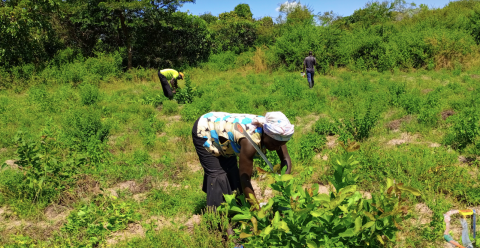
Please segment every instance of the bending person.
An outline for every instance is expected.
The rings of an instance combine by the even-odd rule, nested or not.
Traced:
[[[234,130],[234,123],[240,123],[255,143],[265,153],[266,149],[272,151],[276,151],[281,161],[281,167],[287,166],[286,173],[290,174],[292,166],[291,161],[286,145],[287,141],[290,139],[294,132],[294,127],[283,113],[279,112],[268,112],[265,117],[248,114],[232,114],[221,112],[211,112],[200,117],[195,123],[192,130],[192,136],[194,145],[202,166],[204,170],[203,191],[207,193],[207,206],[216,208],[224,202],[223,194],[231,194],[235,190],[239,193],[245,193],[246,199],[249,198],[257,202],[253,188],[250,180],[253,172],[253,158],[259,156],[251,143],[239,132]],[[239,158],[239,167],[237,167],[237,155]]]
[[[177,91],[178,87],[177,79],[182,79],[184,78],[184,74],[173,69],[164,69],[158,71],[158,76],[160,80],[164,94],[167,97],[171,100],[176,92]]]

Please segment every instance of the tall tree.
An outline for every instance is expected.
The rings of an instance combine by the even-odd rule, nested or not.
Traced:
[[[160,16],[166,19],[180,7],[185,3],[190,2],[194,4],[195,0],[155,0],[151,1],[145,0],[89,0],[85,1],[75,0],[66,0],[70,7],[66,8],[69,12],[70,17],[69,19],[74,28],[70,29],[77,41],[72,42],[81,46],[86,53],[92,53],[96,47],[101,46],[108,51],[115,50],[121,47],[125,47],[127,51],[127,68],[130,69],[133,65],[133,48],[136,41],[136,32],[143,26],[147,25],[149,16]]]
[[[234,9],[234,11],[237,15],[238,17],[248,19],[252,19],[253,15],[248,4],[238,4]]]
[[[236,53],[244,52],[254,45],[257,38],[256,28],[258,24],[251,17],[250,7],[246,4],[238,4],[234,11],[221,13],[219,16],[219,21],[215,22],[211,27],[215,35],[214,48],[215,52],[229,51],[233,51]],[[240,13],[241,16],[237,15]]]
[[[8,68],[26,63],[32,63],[39,64],[44,61],[48,60],[49,56],[55,53],[55,37],[50,20],[51,15],[56,11],[58,5],[56,0],[2,0],[0,4],[0,65]]]

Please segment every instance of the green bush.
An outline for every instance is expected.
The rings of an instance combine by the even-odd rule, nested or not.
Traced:
[[[392,82],[387,85],[390,95],[390,105],[397,107],[400,106],[402,97],[402,95],[406,94],[406,86],[404,82],[403,84],[399,83]]]
[[[438,109],[434,108],[425,108],[421,110],[418,116],[418,122],[430,127],[436,127],[439,121],[440,121],[440,117]]]
[[[185,87],[177,90],[177,92],[174,97],[177,102],[181,104],[190,103],[192,103],[194,97],[199,96],[200,94],[196,89],[196,88],[192,86],[191,78],[189,74],[188,73],[185,77]]]
[[[133,205],[119,200],[109,199],[105,196],[100,196],[95,199],[96,204],[86,204],[71,212],[67,218],[67,221],[61,229],[68,236],[63,238],[67,241],[64,245],[92,247],[90,246],[97,246],[100,242],[104,242],[111,233],[116,231],[125,229],[129,223],[132,223],[140,219],[140,214],[136,213]],[[83,238],[78,239],[79,236]]]
[[[275,181],[270,186],[279,193],[269,200],[267,205],[258,210],[258,202],[248,196],[225,195],[226,203],[219,208],[220,212],[233,215],[232,221],[241,223],[235,231],[236,237],[244,240],[246,246],[259,247],[283,246],[306,247],[334,247],[382,246],[388,243],[395,244],[396,234],[400,222],[404,221],[407,211],[398,211],[409,208],[402,193],[410,193],[416,196],[420,195],[419,190],[400,184],[395,184],[392,179],[388,179],[380,194],[375,195],[372,199],[365,199],[357,190],[356,180],[359,176],[352,176],[353,171],[359,162],[354,160],[351,152],[359,148],[354,144],[346,148],[347,152],[338,158],[334,166],[334,176],[330,181],[335,187],[337,193],[323,194],[318,194],[318,185],[305,189],[290,175],[266,175]]]
[[[316,132],[312,132],[304,135],[300,137],[299,144],[300,148],[298,152],[298,156],[299,160],[303,161],[307,161],[313,158],[322,148],[326,143],[326,137],[323,135],[321,135]]]
[[[446,145],[450,145],[453,149],[464,149],[468,145],[473,143],[480,133],[480,128],[479,124],[480,118],[477,111],[476,106],[472,108],[468,108],[459,114],[452,116],[447,120],[452,123],[449,131],[442,142]]]
[[[18,132],[14,138],[17,146],[17,152],[18,160],[16,161],[21,171],[10,171],[6,174],[1,176],[0,181],[0,185],[2,193],[5,197],[16,199],[47,204],[58,199],[62,192],[71,188],[76,182],[75,176],[79,173],[81,166],[85,163],[85,159],[82,155],[63,149],[63,144],[57,140],[58,138],[55,128],[46,128],[39,139],[27,139],[22,132]]]
[[[408,114],[418,114],[420,111],[423,105],[423,100],[418,90],[414,90],[414,91],[404,94],[402,94],[399,103],[400,101],[400,106],[403,107]]]
[[[336,125],[326,118],[320,118],[315,124],[314,126],[314,130],[317,134],[322,135],[334,135],[338,133],[338,128]]]
[[[345,143],[346,143],[352,138],[357,141],[362,141],[369,138],[371,130],[374,128],[380,115],[379,110],[373,108],[373,104],[370,99],[366,104],[364,114],[363,111],[358,109],[362,107],[356,107],[353,112],[353,118],[347,118],[342,121],[337,120],[335,125],[339,125],[339,132],[340,136],[339,139]]]
[[[209,60],[206,64],[206,67],[211,70],[226,71],[235,68],[235,64],[237,57],[234,52],[230,51],[226,51],[218,54],[214,54],[210,56]]]
[[[86,83],[80,86],[80,93],[81,101],[83,105],[91,105],[97,103],[99,99],[100,95],[99,88],[94,85]]]
[[[56,103],[53,97],[50,92],[48,92],[46,87],[44,86],[37,86],[29,89],[28,94],[29,101],[33,104],[35,104],[39,106],[40,110],[45,111],[55,112],[56,108]]]
[[[165,122],[161,121],[160,121],[155,117],[157,116],[152,116],[142,122],[139,132],[139,134],[143,141],[143,144],[148,148],[152,148],[155,144],[156,138],[156,134],[161,132],[163,131],[165,126]]]
[[[78,108],[72,110],[68,113],[66,115],[63,122],[63,128],[66,140],[69,143],[73,146],[78,147],[83,150],[87,148],[89,142],[99,141],[104,142],[108,139],[110,128],[107,124],[101,121],[101,111],[90,107],[84,107]]]
[[[164,101],[163,104],[163,110],[162,110],[164,114],[170,115],[178,113],[179,107],[178,103],[175,101]]]

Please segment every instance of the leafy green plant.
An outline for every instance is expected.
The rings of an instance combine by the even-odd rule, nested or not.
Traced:
[[[396,184],[389,178],[382,194],[376,195],[371,199],[363,199],[355,184],[357,177],[352,175],[355,165],[359,163],[353,159],[352,153],[360,148],[357,143],[352,143],[348,147],[344,147],[345,151],[337,161],[334,167],[334,176],[331,181],[336,190],[329,194],[318,194],[318,185],[305,189],[301,187],[291,175],[269,175],[275,182],[269,186],[279,193],[269,200],[267,205],[259,209],[258,203],[251,200],[247,201],[244,196],[225,195],[226,203],[220,207],[218,211],[233,215],[232,221],[239,224],[235,230],[237,237],[244,240],[245,245],[255,247],[289,246],[294,247],[343,247],[376,246],[384,245],[388,242],[395,242],[395,234],[399,229],[399,225],[408,214],[408,208],[402,195],[405,191],[419,197],[420,191],[400,184]]]
[[[475,107],[466,109],[462,113],[452,116],[447,120],[453,124],[445,137],[443,143],[451,146],[455,149],[464,149],[468,145],[474,142],[475,138],[480,134],[480,129],[479,122],[480,118],[478,115],[478,110]]]
[[[175,101],[165,101],[163,104],[163,113],[168,114],[166,115],[171,115],[177,113],[179,109],[179,106],[177,102]]]
[[[418,122],[421,123],[422,123],[430,127],[435,127],[438,123],[440,121],[440,117],[439,112],[436,108],[423,108],[418,116]]]
[[[370,100],[367,104],[365,114],[362,116],[360,116],[360,112],[356,109],[354,110],[353,115],[353,120],[347,119],[341,122],[337,120],[336,122],[339,126],[340,138],[343,142],[347,142],[351,137],[357,141],[361,141],[369,138],[371,130],[374,128],[379,117],[379,113],[377,109],[373,109],[373,105]]]
[[[41,138],[37,140],[29,139],[25,138],[24,133],[19,131],[14,138],[17,148],[16,153],[18,157],[17,163],[20,170],[18,174],[4,182],[1,188],[2,193],[8,197],[36,202],[41,202],[48,203],[57,199],[61,192],[70,188],[75,182],[75,177],[80,171],[81,165],[85,164],[85,157],[81,154],[71,153],[62,149],[62,144],[57,141],[58,137],[54,128],[46,128],[43,132]]]
[[[175,98],[177,102],[181,104],[192,103],[194,97],[198,96],[200,92],[197,92],[196,88],[192,86],[192,84],[190,74],[186,74],[185,77],[185,86],[184,88],[180,88],[176,94],[175,93]]]
[[[94,85],[87,83],[84,84],[80,86],[80,91],[81,101],[83,105],[91,105],[97,103],[99,99],[99,95],[100,95],[98,87],[97,87]]]
[[[394,106],[400,106],[400,100],[402,95],[406,93],[406,87],[405,83],[401,84],[402,83],[397,83],[391,82],[393,83],[388,84],[388,89],[391,97],[390,102],[391,105]]]
[[[101,111],[88,107],[81,107],[83,108],[74,109],[64,117],[64,133],[68,141],[72,142],[82,149],[86,148],[87,144],[92,140],[98,140],[103,142],[107,140],[110,132],[110,128],[108,124],[102,122],[101,117]]]
[[[326,141],[326,137],[315,132],[304,135],[300,137],[299,144],[300,148],[298,152],[298,156],[301,161],[307,161],[311,159],[315,156],[316,153],[320,152],[321,148],[325,145]]]
[[[415,114],[419,113],[423,105],[423,102],[417,89],[413,92],[407,93],[406,94],[402,94],[400,98],[400,106],[403,107],[408,114]]]
[[[336,123],[329,122],[331,121],[326,118],[321,118],[315,123],[314,127],[314,131],[319,134],[322,135],[334,135],[338,133],[338,127],[334,124]]]
[[[61,229],[72,238],[66,240],[69,246],[95,246],[105,239],[112,232],[119,230],[125,229],[129,223],[133,222],[139,219],[140,215],[136,213],[132,205],[128,203],[118,200],[114,197],[111,198],[101,195],[96,198],[96,204],[85,204],[79,209],[70,213],[70,214],[67,218],[67,222]],[[81,239],[77,239],[76,237],[82,237]]]
[[[139,133],[142,138],[144,144],[147,148],[151,148],[154,146],[156,138],[156,134],[164,130],[165,122],[161,121],[160,121],[155,117],[157,116],[152,116],[142,122],[142,124],[140,128]]]

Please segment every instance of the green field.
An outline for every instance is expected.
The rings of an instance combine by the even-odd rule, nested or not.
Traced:
[[[38,172],[9,165],[0,174],[2,216],[1,241],[4,245],[75,246],[97,244],[111,244],[115,238],[124,237],[129,241],[120,240],[118,244],[137,247],[162,245],[180,247],[187,243],[192,246],[221,247],[229,244],[222,241],[222,232],[213,227],[219,216],[203,214],[206,196],[201,190],[203,173],[190,138],[192,125],[196,117],[210,111],[242,112],[260,114],[275,110],[284,111],[297,128],[288,146],[294,162],[293,175],[304,185],[317,183],[328,188],[334,157],[343,150],[337,143],[343,139],[355,139],[354,134],[334,128],[351,119],[361,148],[355,155],[360,164],[355,170],[359,177],[358,184],[365,197],[381,193],[380,186],[390,177],[420,190],[423,196],[408,198],[412,218],[404,222],[397,238],[410,247],[440,245],[444,226],[442,214],[450,209],[477,206],[479,202],[477,151],[478,118],[467,109],[477,101],[477,77],[473,70],[454,77],[449,71],[375,72],[354,73],[342,70],[335,71],[333,76],[316,76],[317,84],[312,90],[298,73],[255,73],[244,68],[223,72],[198,69],[186,71],[198,95],[191,104],[179,104],[163,97],[155,71],[148,71],[146,78],[123,79],[114,78],[97,86],[87,84],[78,86],[66,85],[48,87],[36,86],[23,93],[17,94],[11,91],[2,91],[0,98],[2,114],[2,146],[0,159],[4,161],[20,157],[37,168]],[[258,198],[264,201],[273,194],[258,174],[255,179]],[[359,137],[360,130],[367,133],[367,137]],[[466,144],[465,150],[452,149]],[[371,129],[363,131],[368,123],[372,123]],[[258,160],[257,166],[268,168]]]

